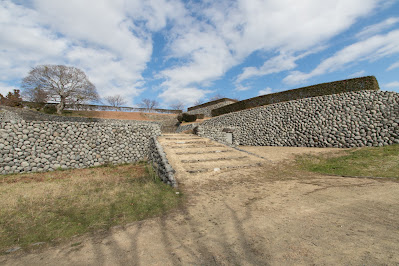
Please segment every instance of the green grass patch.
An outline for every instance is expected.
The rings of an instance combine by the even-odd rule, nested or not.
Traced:
[[[28,249],[33,243],[44,242],[51,244],[67,239],[73,236],[95,231],[107,229],[115,225],[121,225],[131,222],[161,215],[178,206],[182,201],[182,193],[176,194],[176,190],[162,183],[155,174],[150,165],[143,163],[117,166],[49,172],[44,173],[10,175],[0,176],[0,251],[4,251],[11,247],[18,246]]]
[[[300,168],[314,172],[337,175],[350,176],[384,177],[391,178],[399,178],[399,145],[395,144],[390,146],[357,148],[345,151],[343,155],[339,156],[328,154],[320,155],[316,156],[312,155],[299,156],[296,161]]]

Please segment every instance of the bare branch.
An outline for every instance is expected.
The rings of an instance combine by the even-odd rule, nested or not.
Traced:
[[[194,103],[194,106],[200,105],[204,103],[205,102],[200,99],[198,100]]]
[[[182,102],[178,101],[180,102],[176,102],[170,105],[170,108],[174,110],[181,110],[185,109],[185,106]]]
[[[60,102],[57,106],[57,113],[61,113],[67,102],[75,104],[81,104],[87,101],[95,100],[99,99],[95,86],[90,82],[84,72],[78,68],[61,65],[39,65],[31,70],[28,76],[23,79],[21,87],[23,88],[26,94],[31,94],[32,96],[33,91],[39,89],[47,95],[47,99],[52,99]]]
[[[142,102],[139,105],[144,108],[148,109],[148,111],[155,109],[159,106],[159,104],[156,100],[152,100],[147,98],[143,99],[142,98]]]
[[[108,102],[109,105],[115,107],[120,107],[124,105],[126,105],[127,101],[120,95],[116,95],[112,96],[109,96],[104,98],[106,102]]]
[[[210,97],[210,101],[214,101],[219,99],[226,98],[224,96],[220,94],[218,94],[214,95],[211,99]]]

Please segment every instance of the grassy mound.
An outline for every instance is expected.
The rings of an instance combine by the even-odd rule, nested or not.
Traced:
[[[301,156],[297,158],[298,165],[303,169],[320,173],[337,175],[350,176],[384,177],[399,179],[399,144],[381,147],[375,147],[357,148],[346,151],[344,155],[336,157],[327,155],[311,156],[312,155]]]

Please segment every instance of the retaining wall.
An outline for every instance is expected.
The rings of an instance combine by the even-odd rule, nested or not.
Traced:
[[[225,143],[227,139],[226,129],[233,131],[233,144],[259,146],[296,146],[319,147],[337,147],[344,148],[348,147],[381,146],[399,143],[399,94],[394,92],[372,91],[358,91],[322,96],[274,104],[223,115],[204,121],[199,127],[198,132],[200,136],[207,137]]]
[[[165,183],[172,186],[173,187],[177,187],[177,183],[174,176],[175,171],[169,163],[166,157],[166,154],[158,141],[156,136],[155,136],[150,139],[150,146],[149,159],[161,180]]]
[[[214,101],[209,102],[196,106],[188,108],[188,109],[187,113],[192,114],[203,114],[207,117],[211,117],[212,115],[212,110],[225,106],[238,102],[235,100],[226,98],[222,98]]]
[[[112,111],[133,112],[141,112],[156,113],[160,113],[177,114],[182,113],[182,110],[162,109],[139,108],[133,107],[119,107],[100,105],[78,104],[66,104],[65,109],[66,110],[80,110],[101,111]],[[40,107],[41,106],[36,103],[24,101],[23,102],[23,106],[28,106],[32,108]],[[57,105],[57,103],[46,103],[46,105],[53,106]]]
[[[192,124],[179,125],[175,132],[178,133],[188,130],[192,130],[193,129],[200,124],[198,123],[190,123]]]
[[[114,123],[108,121],[103,123],[95,122],[65,122],[10,120],[4,119],[6,112],[2,112],[3,119],[0,119],[0,174],[27,172],[35,172],[50,171],[55,169],[80,168],[95,166],[107,163],[117,164],[139,161],[148,158],[150,149],[149,144],[150,138],[161,134],[160,125],[156,123],[141,122],[141,121]]]
[[[223,107],[215,108],[211,111],[212,117],[256,107],[288,101],[319,96],[336,94],[345,92],[349,92],[367,90],[379,90],[378,82],[374,76],[363,77],[332,82],[319,84],[286,91],[264,95],[237,102]]]

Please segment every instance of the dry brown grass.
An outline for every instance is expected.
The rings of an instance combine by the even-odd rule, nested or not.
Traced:
[[[0,251],[13,246],[21,246],[27,248],[35,242],[53,243],[80,234],[99,229],[106,229],[113,225],[122,224],[161,214],[179,205],[180,199],[173,189],[160,182],[146,164],[113,166],[43,173],[2,176],[0,180],[0,240]]]
[[[177,115],[175,114],[171,114],[153,113],[149,113],[146,115],[148,113],[135,112],[131,112],[109,111],[68,111],[68,116],[78,116],[92,118],[112,119],[129,120],[138,120],[149,121],[160,120],[158,119],[153,119],[158,117],[160,118],[165,117],[173,117]]]

